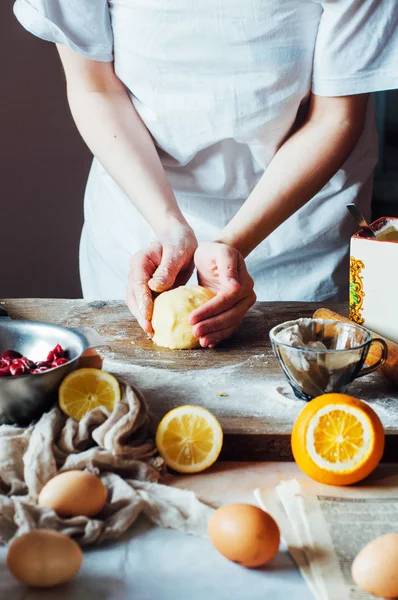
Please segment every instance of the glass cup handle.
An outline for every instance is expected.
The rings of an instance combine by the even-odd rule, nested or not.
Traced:
[[[360,372],[357,377],[361,377],[365,375],[369,374],[373,372],[383,365],[384,365],[387,360],[388,356],[388,346],[384,339],[378,338],[373,338],[369,346],[369,350],[373,344],[379,344],[382,349],[382,353],[380,359],[374,364],[368,367],[363,368]]]

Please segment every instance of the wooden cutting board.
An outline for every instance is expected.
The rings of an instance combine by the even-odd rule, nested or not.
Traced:
[[[152,413],[158,420],[169,410],[181,404],[196,404],[205,406],[219,418],[225,434],[223,457],[232,460],[244,460],[291,459],[290,434],[295,418],[305,404],[294,399],[272,351],[268,335],[271,328],[278,323],[300,317],[311,317],[318,306],[311,303],[257,303],[247,316],[240,331],[230,340],[214,350],[170,350],[158,348],[143,333],[123,303],[119,301],[102,301],[88,302],[81,300],[26,299],[20,300],[4,300],[2,304],[12,318],[46,321],[70,327],[94,327],[110,348],[102,348],[101,353],[104,357],[104,368],[140,388],[146,396]],[[352,385],[349,392],[371,402],[383,422],[388,438],[386,458],[398,458],[398,392],[377,374],[359,380]],[[327,308],[343,314],[347,313],[345,305],[329,304]]]

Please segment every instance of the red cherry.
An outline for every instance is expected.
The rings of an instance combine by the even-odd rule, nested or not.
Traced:
[[[46,360],[36,363],[18,352],[13,350],[6,350],[0,357],[0,377],[13,376],[17,376],[26,373],[41,373],[53,368],[60,366],[69,362],[65,356],[65,352],[60,344],[57,344],[54,349],[49,352]]]
[[[32,370],[31,373],[34,374],[39,374],[45,372],[47,372],[49,370],[48,367],[37,367],[37,368]]]
[[[12,365],[17,366],[24,366],[23,361],[21,358],[14,358],[12,362]]]
[[[39,368],[43,368],[50,369],[52,363],[50,361],[46,360],[47,361],[41,361],[37,363],[37,367]]]
[[[66,358],[64,358],[60,357],[60,358],[55,359],[52,364],[52,367],[57,367],[65,364],[69,362]]]
[[[26,357],[23,357],[20,359],[27,371],[31,371],[36,368],[36,363]]]
[[[26,369],[24,365],[22,364],[23,365],[16,364],[18,365],[13,364],[9,367],[10,371],[10,374],[13,376],[18,376],[24,374],[26,371]]]
[[[55,358],[64,358],[64,351],[61,345],[59,344],[57,344],[53,350],[54,351],[52,351],[55,356]]]

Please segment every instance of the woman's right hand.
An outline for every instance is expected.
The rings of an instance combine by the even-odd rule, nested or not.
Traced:
[[[143,330],[149,335],[154,334],[151,323],[153,308],[153,292],[159,293],[187,283],[193,271],[194,266],[193,257],[198,245],[194,232],[186,223],[175,222],[164,229],[147,248],[138,252],[131,257],[126,302],[129,308],[138,321]]]

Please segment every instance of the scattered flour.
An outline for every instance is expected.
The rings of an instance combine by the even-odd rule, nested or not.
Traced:
[[[130,338],[131,354],[104,350],[104,369],[122,377],[141,388],[145,394],[154,413],[160,415],[179,404],[191,403],[206,406],[222,420],[227,419],[227,433],[242,432],[242,427],[253,433],[290,433],[296,416],[306,403],[295,398],[282,373],[271,375],[266,366],[269,360],[269,353],[257,354],[248,359],[227,366],[204,369],[182,370],[179,355],[174,359],[155,347],[141,348]],[[129,329],[120,327],[121,316],[127,309],[122,301],[85,303],[77,310],[74,300],[62,324],[72,327],[79,327],[89,324],[103,336],[106,343],[118,342],[118,346],[124,346],[120,342],[132,336]],[[397,390],[381,384],[377,373],[356,381],[347,392],[368,401],[381,418],[386,431],[398,428],[398,397]],[[189,351],[192,360],[197,361],[200,357],[201,350]],[[260,319],[265,317],[261,311],[256,311]],[[103,306],[112,309],[106,311],[100,310]]]
[[[268,374],[249,368],[259,355],[232,365],[207,369],[178,370],[159,366],[174,363],[170,360],[146,357],[145,365],[123,361],[108,354],[104,362],[104,368],[138,386],[146,395],[151,409],[155,415],[160,415],[179,404],[194,404],[203,405],[214,413],[222,422],[227,418],[227,433],[242,433],[242,426],[252,433],[276,434],[289,434],[296,417],[306,403],[295,398],[282,374],[272,377]],[[348,392],[370,403],[381,419],[386,430],[398,428],[398,405],[396,391],[391,395],[391,390],[386,390],[385,394],[380,394],[380,384],[375,377],[370,376],[363,380],[359,380],[349,388]]]

